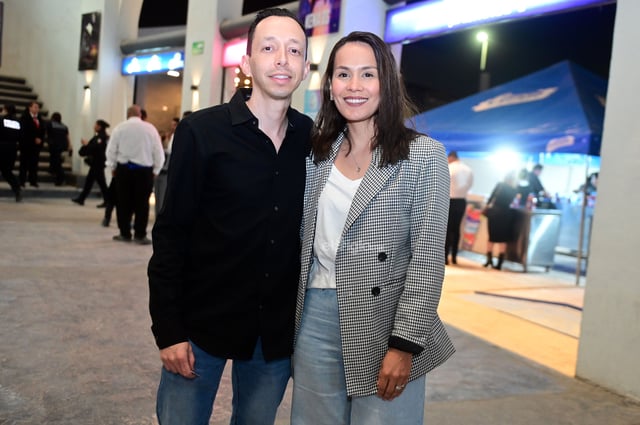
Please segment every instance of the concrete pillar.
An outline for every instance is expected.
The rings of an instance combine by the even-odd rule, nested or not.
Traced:
[[[223,78],[222,52],[225,41],[220,34],[219,23],[226,19],[240,18],[242,11],[242,2],[233,1],[203,0],[190,0],[188,9],[186,43],[185,48],[185,66],[183,74],[182,105],[182,111],[199,109],[217,104],[221,102]],[[193,49],[195,43],[203,43],[204,47],[201,52]],[[197,86],[197,90],[192,90],[192,86]]]
[[[640,2],[633,0],[618,0],[614,33],[601,156],[601,170],[598,181],[598,200],[595,211],[591,240],[591,248],[579,347],[576,375],[619,393],[640,399],[640,286],[637,267],[640,230],[638,223],[638,209],[640,205],[640,121],[637,114],[640,109],[640,59],[636,53],[640,32],[637,22],[640,12]]]

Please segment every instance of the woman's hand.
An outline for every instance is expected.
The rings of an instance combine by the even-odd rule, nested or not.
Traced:
[[[377,395],[385,400],[392,400],[400,395],[408,382],[412,360],[412,354],[390,347],[382,362],[378,378],[377,385],[378,390]]]

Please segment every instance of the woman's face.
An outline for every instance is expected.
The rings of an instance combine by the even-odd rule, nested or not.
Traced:
[[[342,116],[350,123],[371,121],[378,110],[380,99],[380,84],[378,67],[373,50],[368,44],[357,42],[349,42],[336,51],[334,68],[331,80],[331,93],[336,107]]]

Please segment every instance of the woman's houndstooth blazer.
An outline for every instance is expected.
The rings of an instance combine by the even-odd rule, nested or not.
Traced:
[[[424,347],[422,352],[413,356],[410,380],[421,376],[443,363],[455,350],[437,313],[444,275],[444,243],[449,209],[449,172],[444,148],[440,143],[422,134],[411,143],[409,158],[392,165],[379,167],[380,149],[374,150],[371,163],[353,200],[342,234],[335,261],[340,328],[348,396],[363,396],[376,394],[376,383],[382,360],[387,351],[390,335]],[[299,330],[301,316],[310,268],[313,260],[313,247],[318,201],[343,138],[342,134],[333,145],[328,159],[316,165],[307,158],[307,178],[302,229],[301,273],[296,312],[296,335]]]

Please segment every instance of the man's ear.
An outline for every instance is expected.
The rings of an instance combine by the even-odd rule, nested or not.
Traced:
[[[305,63],[305,67],[303,75],[303,80],[306,79],[310,71],[310,62],[308,59]]]
[[[246,76],[251,77],[251,66],[249,62],[250,58],[251,57],[247,55],[243,55],[241,59],[240,66],[241,70]]]

